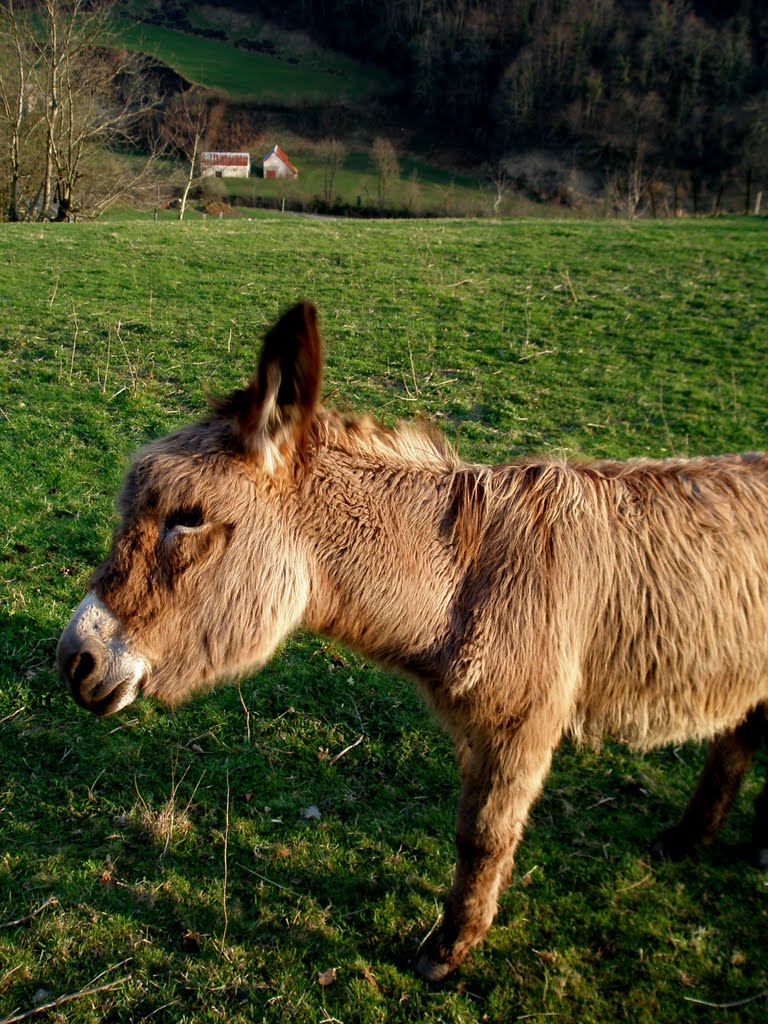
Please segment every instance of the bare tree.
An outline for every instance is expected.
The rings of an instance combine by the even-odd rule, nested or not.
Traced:
[[[378,194],[379,206],[383,209],[392,184],[399,180],[399,166],[396,151],[391,141],[383,137],[378,137],[373,141],[372,155],[378,178]]]
[[[20,136],[23,118],[26,63],[20,47],[20,40],[15,21],[13,0],[8,0],[7,8],[9,13],[7,30],[0,39],[0,118],[7,141],[8,180],[7,213],[9,221],[19,221],[18,198],[20,171]]]
[[[324,200],[328,204],[332,203],[334,182],[338,171],[342,166],[347,154],[347,147],[344,142],[334,137],[326,137],[319,142],[317,149],[323,165]]]
[[[164,111],[161,131],[164,142],[185,164],[185,177],[178,219],[182,221],[185,213],[188,197],[195,177],[199,175],[199,163],[208,123],[208,105],[203,96],[193,89],[189,89],[174,100]]]
[[[30,161],[31,151],[38,157],[44,148],[42,131],[45,120],[44,107],[36,85],[39,58],[30,21],[32,5],[24,0],[3,0],[0,4],[0,190],[2,198],[3,211],[10,220],[26,219],[28,212],[27,205],[30,179],[42,179],[42,160]]]
[[[405,206],[412,214],[417,216],[421,213],[423,205],[423,198],[417,170],[415,168],[411,173],[405,184]]]
[[[756,179],[759,187],[768,177],[768,91],[763,91],[750,102],[746,109],[750,119],[749,128],[746,134],[744,150],[743,167],[745,178],[745,213],[752,213],[752,189]],[[759,205],[754,211],[759,211]]]
[[[0,118],[8,133],[8,217],[18,219],[66,219],[80,205],[86,205],[89,183],[99,178],[97,167],[105,152],[132,145],[138,128],[153,102],[147,93],[144,58],[110,47],[109,22],[115,0],[8,0],[0,6]]]
[[[493,216],[498,217],[500,213],[503,202],[505,198],[513,188],[513,183],[508,174],[504,165],[501,161],[491,167],[488,175],[490,182],[493,187],[492,212]]]
[[[616,156],[615,173],[609,178],[607,188],[610,199],[618,213],[624,213],[629,220],[637,216],[642,201],[647,192],[649,178],[646,172],[646,157],[659,149],[659,129],[663,122],[664,106],[662,98],[654,92],[639,94],[627,88],[613,106],[613,121],[618,127],[606,134]]]
[[[647,188],[647,183],[643,169],[643,158],[642,153],[638,151],[632,158],[628,160],[624,169],[617,171],[608,177],[606,184],[606,191],[612,206],[618,215],[624,214],[630,220],[636,217],[642,200]]]

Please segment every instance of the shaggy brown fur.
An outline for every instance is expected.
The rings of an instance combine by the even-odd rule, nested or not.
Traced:
[[[553,751],[564,734],[589,741],[610,734],[639,747],[715,736],[701,782],[679,826],[661,837],[655,850],[677,856],[717,830],[766,728],[768,693],[768,456],[758,455],[680,460],[588,463],[527,459],[502,467],[464,465],[440,436],[409,424],[389,431],[365,419],[345,419],[317,404],[322,354],[312,307],[295,307],[270,333],[253,383],[216,407],[212,416],[149,446],[137,458],[119,499],[122,519],[109,556],[93,577],[95,628],[74,619],[60,641],[59,664],[79,702],[103,714],[126,702],[126,684],[109,664],[129,665],[143,692],[173,704],[195,687],[264,663],[287,632],[302,623],[414,677],[455,742],[463,779],[457,818],[457,864],[443,922],[421,957],[419,970],[435,981],[457,966],[490,925],[529,811],[547,775]],[[760,796],[755,839],[759,857],[768,858],[768,789]]]

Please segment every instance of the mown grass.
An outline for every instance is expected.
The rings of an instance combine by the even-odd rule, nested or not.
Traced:
[[[4,226],[0,235],[0,626],[0,908],[0,1012],[4,1016],[65,994],[119,980],[114,989],[74,1000],[47,1016],[77,1024],[94,1021],[501,1022],[537,1014],[575,1023],[765,1020],[767,881],[739,859],[759,778],[752,776],[723,834],[692,863],[652,865],[648,841],[683,807],[703,755],[695,746],[638,756],[612,744],[600,753],[563,746],[526,834],[514,880],[488,939],[451,983],[434,990],[413,977],[414,953],[436,918],[451,875],[456,776],[450,749],[408,685],[315,636],[297,636],[263,673],[175,711],[142,702],[113,719],[98,722],[75,708],[52,673],[57,636],[109,543],[114,494],[132,449],[203,410],[206,391],[222,392],[242,382],[255,365],[259,337],[281,308],[305,295],[319,304],[328,345],[326,396],[343,407],[373,410],[386,421],[419,413],[435,418],[467,458],[499,461],[531,450],[602,456],[691,454],[766,446],[768,364],[765,220],[643,224],[324,222],[279,217],[269,221]],[[332,968],[336,983],[320,986],[317,975]]]

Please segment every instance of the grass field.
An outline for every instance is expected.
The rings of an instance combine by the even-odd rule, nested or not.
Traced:
[[[343,55],[326,53],[318,47],[278,55],[240,48],[230,41],[211,39],[169,28],[124,20],[115,22],[115,32],[120,41],[129,48],[150,54],[170,66],[189,82],[225,95],[234,100],[256,99],[262,102],[294,103],[321,102],[359,102],[372,96],[387,94],[392,84],[384,71],[361,64]]]
[[[530,451],[606,456],[691,454],[764,448],[768,429],[768,304],[765,219],[646,223],[320,221],[287,217],[246,221],[2,226],[0,239],[0,741],[0,1019],[73,995],[40,1019],[85,1022],[501,1022],[538,1018],[580,1023],[764,1022],[768,1005],[768,880],[740,859],[759,776],[751,777],[725,830],[693,863],[651,864],[648,843],[682,809],[703,757],[697,746],[636,755],[610,743],[601,753],[564,746],[534,813],[495,927],[452,982],[433,990],[412,974],[416,949],[436,920],[451,874],[457,780],[451,750],[408,685],[315,636],[299,635],[263,673],[171,712],[147,702],[101,722],[76,709],[51,670],[56,639],[110,541],[114,495],[132,449],[204,410],[206,391],[223,392],[244,380],[255,366],[259,337],[278,311],[301,296],[314,299],[321,311],[328,352],[326,399],[343,407],[374,410],[386,422],[420,413],[435,419],[468,459],[503,460]]]
[[[394,210],[420,216],[488,216],[492,211],[493,196],[491,184],[482,178],[456,174],[412,157],[403,156],[398,159],[399,177],[388,185],[383,203],[385,211]],[[244,202],[265,202],[280,210],[283,198],[308,205],[325,194],[325,168],[316,143],[284,132],[279,141],[299,170],[298,179],[267,179],[254,175],[246,179],[206,179],[203,184],[203,195],[224,198],[231,202],[237,197]],[[355,149],[348,152],[334,179],[332,202],[346,204],[354,210],[379,210],[378,176],[370,151]],[[524,212],[548,215],[548,209],[516,193],[504,198],[501,213],[505,215]],[[258,165],[268,149],[265,145],[264,152],[252,153],[252,161]]]

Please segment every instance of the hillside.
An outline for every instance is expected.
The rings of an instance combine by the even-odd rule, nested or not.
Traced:
[[[358,216],[500,216],[552,211],[580,216],[676,216],[685,213],[758,212],[768,191],[768,17],[764,4],[745,0],[733,6],[683,0],[592,0],[494,3],[489,0],[430,0],[423,3],[328,0],[261,4],[116,1],[105,6],[54,0],[44,7],[0,5],[0,191],[1,214],[10,221],[96,216],[117,203],[158,207],[187,194],[206,212],[229,213],[234,205]],[[257,171],[245,184],[192,182],[204,149],[249,151]],[[301,170],[297,182],[258,182],[259,158],[278,142]]]
[[[282,29],[270,22],[239,18],[231,11],[217,12],[205,9],[208,20],[177,18],[173,26],[123,17],[113,25],[119,43],[149,56],[181,77],[179,84],[163,87],[165,99],[155,112],[155,136],[164,134],[164,125],[178,114],[177,90],[190,87],[206,108],[203,144],[206,149],[249,150],[255,163],[249,179],[208,180],[192,190],[199,207],[219,207],[219,201],[240,208],[266,207],[366,215],[396,214],[408,216],[475,215],[512,211],[511,198],[500,211],[484,169],[468,173],[444,154],[424,153],[398,98],[398,79],[370,62],[355,60],[321,46],[301,32]],[[300,168],[299,180],[290,184],[262,179],[259,158],[278,141]],[[383,188],[372,150],[372,141],[379,133],[398,140],[397,169]],[[343,154],[330,176],[325,146],[330,137],[340,141]],[[520,214],[531,214],[536,207],[523,197],[516,197],[513,208]],[[181,161],[185,156],[171,147]]]
[[[198,32],[149,23],[124,19],[117,26],[120,38],[128,46],[152,55],[172,68],[188,82],[205,88],[220,96],[236,101],[248,101],[260,104],[360,104],[377,95],[386,96],[393,88],[391,76],[377,68],[329,51],[306,40],[303,46],[296,45],[280,52],[273,45],[257,48],[252,38],[211,38],[204,28]]]
[[[749,207],[768,174],[768,13],[760,0],[727,4],[709,0],[651,0],[592,0],[500,3],[489,0],[444,0],[423,4],[363,0],[353,5],[337,0],[290,0],[286,3],[231,1],[203,3],[179,2],[140,6],[149,33],[170,26],[209,41],[211,58],[192,58],[189,78],[195,81],[194,64],[207,67],[206,82],[236,98],[259,93],[257,103],[284,102],[292,93],[303,108],[305,131],[314,134],[387,131],[407,149],[433,153],[460,168],[504,161],[513,184],[537,197],[567,204],[613,191],[619,206],[637,208],[639,195],[652,212]],[[253,86],[230,81],[247,55],[274,60],[275,77],[262,87],[259,71],[252,76]],[[213,52],[224,45],[238,52],[224,78],[212,79]],[[315,91],[298,84],[308,68],[307,52],[315,52]],[[316,102],[337,107],[342,96],[347,116],[306,109]]]

